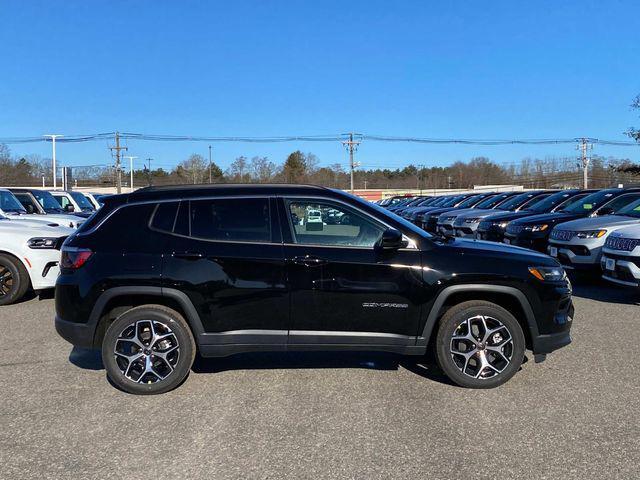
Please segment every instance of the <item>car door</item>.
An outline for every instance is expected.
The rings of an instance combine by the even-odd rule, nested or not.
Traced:
[[[176,290],[187,295],[193,304],[203,324],[204,332],[200,339],[202,344],[220,345],[231,344],[271,344],[285,347],[289,317],[289,297],[286,283],[282,244],[279,227],[272,214],[275,210],[275,201],[265,197],[217,197],[217,198],[182,200],[175,215],[176,205],[163,207],[169,212],[152,224],[172,233],[165,249],[165,259],[163,263],[163,288]]]
[[[289,197],[279,199],[280,218],[283,227],[284,253],[287,264],[287,275],[291,293],[291,320],[288,346],[318,344],[414,345],[419,318],[422,289],[422,275],[419,249],[409,248],[383,252],[375,246],[387,226],[363,211],[337,200]],[[322,222],[305,222],[307,212],[321,211]]]

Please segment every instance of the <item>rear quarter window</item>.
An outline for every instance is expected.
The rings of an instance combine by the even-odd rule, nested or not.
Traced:
[[[150,204],[126,205],[118,209],[106,218],[105,223],[100,224],[94,235],[96,240],[102,248],[110,250],[138,250],[148,248],[153,242],[149,235],[152,231],[149,227],[149,222],[157,204],[149,203]]]

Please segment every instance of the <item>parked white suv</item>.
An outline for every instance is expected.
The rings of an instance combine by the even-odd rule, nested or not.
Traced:
[[[92,204],[81,192],[75,191],[53,190],[49,191],[63,209],[68,212],[72,212],[76,215],[84,217],[89,217],[95,210]]]
[[[20,221],[13,221],[2,215],[0,219],[0,305],[7,305],[19,301],[30,288],[36,291],[54,287],[59,272],[60,248],[65,238],[76,230],[66,227],[48,225],[41,221],[24,220]]]
[[[606,205],[611,209],[612,214],[596,217],[579,219],[559,224],[551,231],[548,250],[549,255],[556,258],[568,269],[586,269],[599,268],[602,249],[606,240],[611,233],[626,227],[640,224],[640,193],[633,193],[619,196]]]
[[[28,219],[39,220],[50,223],[57,223],[63,226],[68,226],[72,228],[77,228],[87,219],[68,213],[66,213],[48,191],[22,187],[10,187],[8,189],[22,206],[25,211],[7,215],[14,219]]]
[[[629,286],[640,287],[640,225],[624,228],[612,233],[607,239],[603,248],[603,252],[601,260],[601,266],[604,272],[602,278],[611,282]],[[640,213],[640,206],[638,210]]]

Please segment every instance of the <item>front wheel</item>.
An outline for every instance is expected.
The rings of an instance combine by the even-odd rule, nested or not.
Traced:
[[[519,323],[507,310],[493,303],[484,301],[467,301],[453,307],[442,316],[437,335],[436,352],[439,365],[451,380],[460,386],[472,388],[492,388],[504,384],[518,371],[523,361],[526,346],[524,334]]]
[[[0,254],[0,305],[8,305],[17,302],[24,297],[30,285],[30,280],[29,275],[25,267],[17,258],[4,254]]]
[[[107,330],[102,345],[102,359],[108,376],[114,384],[124,391],[135,394],[157,394],[166,392],[176,387],[186,378],[194,361],[196,348],[194,339],[186,320],[177,312],[161,305],[145,305],[129,310],[114,320]]]

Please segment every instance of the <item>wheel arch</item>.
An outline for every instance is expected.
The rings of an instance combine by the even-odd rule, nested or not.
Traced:
[[[522,327],[528,348],[532,347],[533,339],[538,336],[538,329],[532,307],[523,292],[514,287],[498,285],[476,284],[469,284],[465,285],[455,285],[447,287],[438,294],[429,312],[421,337],[418,337],[418,343],[428,346],[431,341],[435,326],[444,313],[451,307],[464,301],[475,300],[483,300],[492,302],[504,308],[514,315]]]
[[[183,316],[191,328],[194,338],[198,339],[204,331],[200,318],[193,304],[187,295],[180,291],[161,287],[143,286],[128,286],[126,287],[115,287],[107,290],[101,294],[91,312],[88,323],[95,326],[92,345],[96,348],[100,346],[105,333],[108,327],[113,320],[126,311],[134,307],[147,304],[161,305],[175,310]]]
[[[29,261],[25,262],[25,258],[19,253],[10,249],[2,248],[0,251],[0,255],[4,255],[9,256],[14,258],[21,263],[27,272],[29,278],[29,282],[30,286],[33,285],[33,280],[32,276],[34,272],[32,266],[27,262]]]

